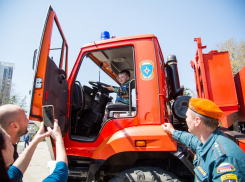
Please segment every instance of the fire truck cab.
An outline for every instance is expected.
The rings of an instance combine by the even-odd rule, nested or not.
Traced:
[[[119,173],[128,169],[147,166],[141,170],[154,171],[155,169],[163,170],[168,177],[179,179],[173,174],[176,168],[182,168],[188,172],[191,165],[190,161],[183,163],[175,155],[177,151],[177,143],[160,126],[165,122],[171,122],[170,100],[182,94],[183,90],[179,85],[176,56],[170,56],[169,61],[168,78],[172,77],[174,81],[167,80],[167,75],[163,57],[158,40],[153,34],[149,34],[107,39],[90,43],[83,46],[78,55],[77,59],[69,76],[67,75],[68,55],[68,45],[55,12],[50,6],[46,17],[39,48],[35,58],[33,86],[29,120],[42,121],[42,105],[53,105],[55,114],[62,132],[69,163],[69,176],[75,179],[91,181],[96,180],[108,181]],[[130,71],[129,98],[129,105],[125,104],[115,103],[108,107],[109,117],[106,122],[102,124],[105,108],[108,102],[114,102],[115,94],[102,86],[112,85],[119,87],[118,75],[121,70],[126,70]],[[52,139],[47,139],[52,159],[55,159],[55,145]],[[53,38],[56,26],[61,39],[60,44],[55,46],[56,38]],[[185,123],[179,122],[179,128],[185,129]],[[183,178],[193,173],[182,173]],[[183,149],[184,153],[191,153],[187,150]],[[180,161],[173,164],[173,160]]]
[[[33,66],[34,72],[32,94],[29,119],[38,122],[42,121],[42,105],[53,105],[55,116],[61,129],[68,158],[69,180],[76,181],[128,181],[132,180],[137,181],[166,181],[170,180],[181,181],[185,180],[192,181],[194,174],[192,162],[194,156],[193,152],[174,141],[172,137],[163,130],[161,124],[171,122],[175,128],[183,131],[187,130],[185,119],[185,115],[190,97],[183,96],[183,90],[180,86],[176,56],[170,54],[165,63],[157,37],[152,34],[139,35],[116,38],[111,38],[107,35],[101,37],[105,40],[92,42],[82,47],[71,71],[68,76],[68,45],[56,14],[50,5],[48,11],[40,41],[40,45],[36,53]],[[107,103],[115,101],[115,93],[103,87],[111,85],[119,88],[118,74],[123,70],[128,70],[130,74],[129,95],[129,104],[114,103],[108,107],[109,116],[106,122],[102,123]],[[191,64],[197,73],[196,79],[199,97],[204,97],[207,88],[201,83],[205,78],[201,75],[206,72],[199,64],[199,58]],[[55,160],[55,144],[52,138],[46,138],[51,156]],[[237,104],[228,111],[233,112],[238,110]],[[169,101],[174,100],[172,107]],[[56,31],[58,38],[54,35]]]

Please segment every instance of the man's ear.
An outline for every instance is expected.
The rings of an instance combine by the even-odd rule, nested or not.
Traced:
[[[196,117],[195,120],[195,124],[194,122],[195,127],[198,127],[201,123],[202,122],[200,118],[201,117]]]
[[[19,126],[17,122],[11,122],[10,124],[10,128],[13,130],[17,130]]]

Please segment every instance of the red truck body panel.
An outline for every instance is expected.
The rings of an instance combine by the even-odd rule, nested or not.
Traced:
[[[198,97],[207,99],[211,100],[217,104],[224,113],[220,121],[222,121],[222,126],[227,128],[232,125],[234,121],[226,118],[229,115],[238,111],[239,107],[237,96],[236,88],[233,76],[229,57],[229,53],[227,52],[210,51],[209,53],[205,54],[202,53],[202,49],[207,47],[206,46],[202,46],[200,37],[195,39],[198,45],[196,57],[191,61],[192,66],[194,69],[196,82],[197,94]]]

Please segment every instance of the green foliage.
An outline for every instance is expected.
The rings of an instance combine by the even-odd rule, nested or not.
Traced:
[[[35,130],[33,131],[38,131],[39,129],[39,127],[35,124],[34,124],[31,129]]]
[[[193,97],[193,94],[189,88],[183,86],[185,85],[182,85],[182,87],[183,88],[184,88],[183,92],[183,96],[188,96]],[[174,100],[171,100],[170,102],[171,108],[174,102]],[[195,95],[194,94],[194,96],[195,96]],[[172,111],[171,110],[171,112],[172,112]]]
[[[188,96],[192,97],[192,93],[191,93],[189,88],[182,86],[184,89],[183,94],[184,96]]]
[[[15,96],[11,96],[8,98],[7,99],[5,102],[2,101],[1,105],[6,104],[14,104],[18,101],[16,101],[16,97]]]
[[[15,93],[14,89],[14,85],[9,84],[8,80],[4,79],[6,80],[2,80],[2,86],[0,90],[0,105],[8,104],[12,104],[20,106],[25,112],[26,114],[27,112],[27,104],[26,102],[27,98],[25,95],[23,98],[19,96],[19,95]]]
[[[26,114],[27,112],[27,105],[26,101],[27,97],[25,95],[23,99],[22,100],[19,96],[15,95],[12,95],[14,96],[10,96],[6,102],[3,104],[12,104],[20,106],[24,111]]]
[[[229,51],[229,54],[232,68],[233,74],[234,75],[239,72],[241,68],[245,65],[245,42],[244,40],[240,40],[238,43],[234,37],[232,37],[232,38],[224,42],[219,42],[221,43],[216,44],[216,49],[219,51]]]
[[[20,100],[17,104],[19,106],[23,109],[26,114],[27,112],[27,105],[26,101],[27,97],[25,95],[24,98]]]

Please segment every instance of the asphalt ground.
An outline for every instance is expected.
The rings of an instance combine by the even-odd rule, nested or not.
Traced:
[[[52,160],[51,159],[48,149],[48,147],[45,141],[43,141],[38,144],[35,151],[33,155],[30,163],[26,171],[23,176],[24,176],[23,179],[24,182],[40,182],[44,180],[49,174],[48,162]],[[19,155],[23,152],[24,146],[24,142],[20,142],[19,141],[17,150],[19,154]]]

